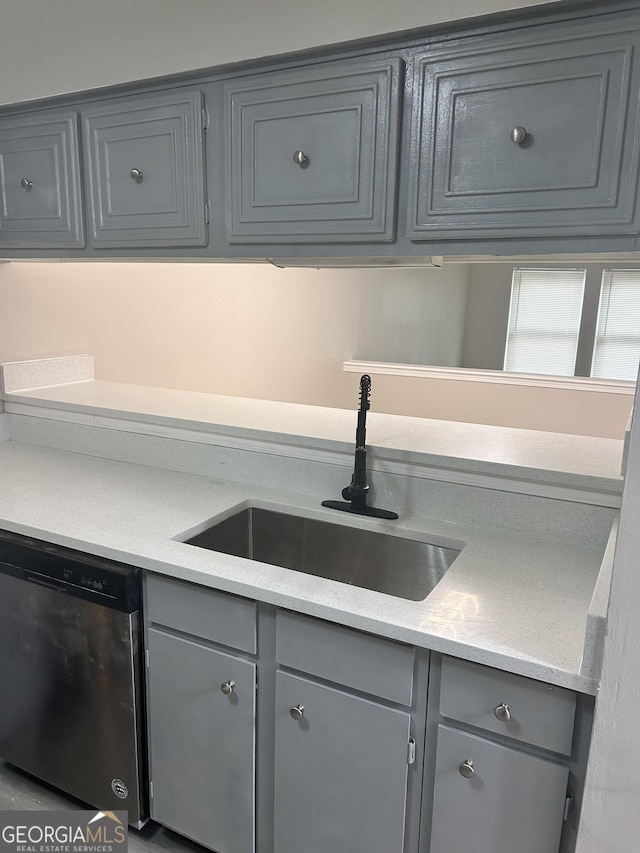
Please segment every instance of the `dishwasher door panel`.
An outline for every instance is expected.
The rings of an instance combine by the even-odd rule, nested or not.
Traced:
[[[46,586],[0,573],[0,758],[102,810],[128,809],[130,823],[136,824],[144,814],[144,794],[137,756],[142,753],[142,702],[139,653],[139,612],[126,613],[78,598],[53,587]]]

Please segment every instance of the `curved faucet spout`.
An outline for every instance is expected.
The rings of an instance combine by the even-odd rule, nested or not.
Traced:
[[[357,425],[354,470],[351,483],[342,490],[343,501],[326,500],[322,502],[322,506],[353,513],[392,520],[399,518],[397,513],[367,505],[367,494],[369,490],[366,467],[366,414],[370,407],[371,376],[364,374],[360,380],[360,402]]]

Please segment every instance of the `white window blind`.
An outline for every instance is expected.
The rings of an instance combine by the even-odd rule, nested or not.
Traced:
[[[570,376],[574,375],[583,300],[586,271],[579,269],[529,269],[515,268],[513,274],[504,367],[507,371]]]
[[[636,381],[640,356],[640,270],[616,270],[603,270],[596,335],[591,374],[594,377]]]

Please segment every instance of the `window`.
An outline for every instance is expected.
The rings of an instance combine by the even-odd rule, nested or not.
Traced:
[[[513,274],[504,366],[506,371],[572,376],[575,372],[586,272],[582,269],[525,269],[515,268]]]
[[[595,377],[636,381],[640,356],[640,270],[604,270],[601,289],[591,375]]]

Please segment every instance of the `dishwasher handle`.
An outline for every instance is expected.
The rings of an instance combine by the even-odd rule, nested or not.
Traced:
[[[51,579],[44,576],[25,571],[24,577],[28,581],[58,592],[66,592],[67,588],[66,585],[59,582],[52,578]]]

